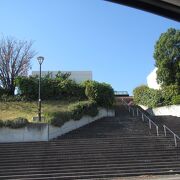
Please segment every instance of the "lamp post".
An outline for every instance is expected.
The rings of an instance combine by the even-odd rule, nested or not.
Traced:
[[[39,63],[40,67],[39,76],[39,90],[38,105],[38,118],[41,123],[41,66],[44,60],[44,57],[40,56],[38,57],[37,58],[37,59]]]

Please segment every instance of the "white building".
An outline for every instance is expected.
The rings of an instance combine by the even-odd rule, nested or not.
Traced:
[[[160,89],[161,88],[159,84],[158,85],[156,78],[157,80],[157,73],[156,75],[157,68],[155,68],[147,77],[147,84],[149,88],[158,89]]]
[[[63,73],[69,73],[71,74],[69,78],[70,79],[71,79],[77,82],[78,83],[80,83],[87,80],[92,80],[92,72],[90,71],[60,71]],[[59,72],[57,71],[42,71],[42,77],[48,74],[49,72],[51,76],[51,78],[55,78],[57,73]],[[39,75],[39,71],[32,71],[32,76]]]

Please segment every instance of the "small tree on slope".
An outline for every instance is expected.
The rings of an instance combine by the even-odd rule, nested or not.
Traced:
[[[2,38],[0,41],[0,83],[3,88],[7,91],[9,95],[14,95],[15,85],[14,81],[17,76],[22,76],[27,74],[28,70],[30,67],[30,60],[34,57],[36,53],[31,49],[32,47],[32,42],[23,41],[19,41],[13,38],[5,37],[7,38]]]

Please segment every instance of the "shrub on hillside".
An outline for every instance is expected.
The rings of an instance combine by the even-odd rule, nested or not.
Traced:
[[[133,91],[134,101],[136,104],[140,104],[145,105],[146,103],[142,101],[147,101],[143,99],[145,98],[146,100],[146,95],[148,90],[149,90],[148,86],[144,85],[140,85],[142,86],[136,87]]]
[[[23,101],[27,100],[24,96],[14,95],[14,96],[6,94],[3,94],[0,98],[1,101],[6,102],[12,102]]]
[[[163,101],[163,99],[160,91],[158,90],[152,89],[145,85],[142,85],[138,87],[133,90],[134,100],[135,103],[138,104],[150,107],[154,107],[161,106]]]
[[[48,123],[49,123],[54,126],[60,127],[67,121],[71,119],[71,112],[65,111],[67,112],[54,112],[47,114],[45,114],[46,118],[48,119]]]
[[[152,96],[153,101],[152,106],[149,107],[158,107],[163,106],[163,104],[164,98],[163,98],[161,90],[157,90],[153,89],[153,92],[155,93],[152,93]],[[154,97],[153,95],[154,94]]]
[[[45,114],[46,118],[49,119],[49,123],[55,126],[61,127],[60,126],[64,125],[63,124],[71,119],[76,120],[80,120],[83,116],[87,115],[93,117],[97,115],[98,113],[98,111],[97,106],[95,102],[83,101],[84,102],[79,102],[69,106],[68,109],[68,111],[64,112],[57,112],[59,113],[53,112],[54,113]]]
[[[173,96],[172,100],[172,104],[175,105],[180,105],[180,95],[176,95],[178,96]]]
[[[84,102],[79,102],[70,106],[69,109],[69,110],[71,113],[71,118],[75,120],[77,120],[81,119],[84,115],[88,115],[93,117],[97,115],[98,113],[97,104],[95,102],[91,101],[90,102],[86,101]]]
[[[177,104],[179,103],[180,87],[176,85],[164,86],[161,90],[157,90],[149,88],[148,86],[143,85],[134,89],[133,93],[134,95],[134,100],[136,104],[138,104],[150,107],[154,107],[170,105]]]
[[[15,83],[16,85],[19,89],[21,93],[21,96],[23,96],[30,100],[33,100],[37,99],[38,95],[38,79],[39,78],[35,77],[29,76],[31,77],[20,77],[16,78]]]
[[[79,99],[79,100],[81,99],[85,99],[86,95],[85,97],[85,89],[82,85],[78,84],[75,81],[67,79],[65,80],[64,80],[60,82],[59,82],[58,86],[60,90],[61,88],[62,96],[68,98],[75,97]]]
[[[42,99],[60,99],[62,96],[62,91],[58,86],[59,82],[60,82],[59,80],[45,77],[46,78],[42,78],[41,89],[42,89],[41,94]]]
[[[2,120],[0,120],[0,128],[3,127],[4,124]]]
[[[79,84],[72,80],[59,78],[59,77],[54,79],[50,78],[47,75],[46,77],[42,77],[41,84],[41,98],[45,100],[52,99],[57,99],[68,98],[72,98],[74,97],[78,99],[85,99],[85,88]],[[18,77],[16,80],[16,86],[20,89],[21,95],[22,96],[23,96],[30,100],[34,100],[38,98],[38,86],[39,82],[38,77]]]
[[[0,87],[0,97],[1,97],[6,94],[6,90]]]
[[[84,108],[84,113],[89,116],[93,117],[97,116],[98,112],[98,107],[96,102],[91,101],[89,102],[88,102],[84,104],[82,104],[83,110]]]
[[[173,98],[176,96],[180,95],[180,87],[176,85],[172,85],[168,86],[162,87],[162,96],[164,100],[163,103],[163,105],[170,105],[174,104],[173,102]]]
[[[5,127],[12,128],[17,129],[15,128],[20,128],[24,127],[29,123],[27,119],[20,117],[17,118],[12,120],[9,120],[3,121],[3,126]]]
[[[110,107],[113,105],[114,101],[114,91],[110,85],[105,83],[101,83],[94,81],[85,81],[84,83],[80,84],[79,84],[72,80],[68,79],[63,79],[58,77],[54,79],[53,79],[48,76],[42,78],[41,83],[41,98],[45,100],[50,99],[74,98],[75,98],[79,100],[84,100],[88,98],[88,99],[96,102],[99,106]],[[16,85],[19,89],[21,93],[21,96],[25,97],[28,100],[36,100],[38,97],[38,77],[33,77],[29,76],[31,77],[18,77],[16,80]]]
[[[100,83],[96,81],[88,81],[84,83],[86,87],[85,88],[85,93],[89,100],[94,101],[96,102],[98,106],[107,107],[112,107],[112,106],[114,102],[114,91],[112,87],[108,84],[104,83]]]

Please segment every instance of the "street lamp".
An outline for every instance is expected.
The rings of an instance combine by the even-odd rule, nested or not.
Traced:
[[[37,58],[38,61],[40,66],[39,77],[39,91],[38,106],[38,116],[40,123],[41,121],[41,66],[44,60],[44,57],[40,56],[38,57]]]

